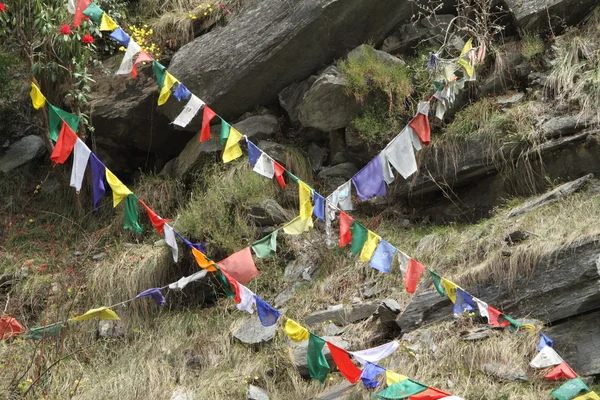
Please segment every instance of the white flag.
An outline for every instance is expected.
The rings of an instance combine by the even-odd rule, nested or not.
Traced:
[[[383,174],[385,182],[389,185],[393,182],[395,178],[393,172],[393,171],[389,162],[385,151],[382,151],[379,155],[383,171]]]
[[[82,183],[87,165],[90,155],[91,151],[85,144],[85,143],[78,138],[75,144],[73,151],[73,162],[71,175],[70,182],[70,186],[75,188],[77,193],[79,193],[81,189]]]
[[[174,261],[177,262],[178,260],[178,248],[174,233],[174,230],[169,225],[165,223],[164,228],[164,234],[166,243],[171,247]]]
[[[235,306],[240,310],[246,311],[251,314],[254,314],[255,297],[253,292],[249,289],[240,283],[237,284],[240,290],[240,297],[241,301]]]
[[[488,320],[488,324],[489,322],[489,313],[488,304],[477,298],[473,297],[474,302],[477,304],[480,315],[484,317]]]
[[[203,101],[193,94],[192,94],[186,105],[181,112],[176,118],[173,122],[173,124],[182,127],[186,127],[190,122],[194,118],[198,112],[205,104]]]
[[[130,40],[120,66],[116,74],[121,75],[125,75],[130,74],[132,70],[138,53],[141,51],[141,47],[132,39]]]
[[[407,273],[406,272],[411,258],[400,250],[397,251],[398,256],[397,256],[399,264],[399,267],[402,273],[403,274]]]
[[[352,355],[362,364],[365,365],[367,362],[376,363],[382,359],[387,357],[394,353],[398,349],[400,345],[397,341],[393,341],[388,343],[374,348],[358,351],[352,352],[348,352]]]
[[[406,179],[418,170],[411,137],[411,130],[406,128],[388,145],[384,151],[390,164]]]
[[[191,282],[196,281],[202,279],[208,274],[208,270],[204,269],[198,272],[197,272],[192,275],[185,277],[182,278],[176,282],[169,285],[169,289],[174,290],[182,290]]]
[[[67,8],[69,13],[74,14],[75,14],[76,10],[76,4],[77,0],[68,0]]]
[[[253,171],[267,178],[272,179],[275,173],[274,168],[274,160],[264,152],[262,152],[256,163],[253,169]]]
[[[557,365],[563,362],[562,358],[560,357],[552,347],[546,346],[540,351],[534,359],[530,363],[531,368],[537,368],[539,369]]]
[[[338,207],[345,211],[352,211],[354,208],[352,203],[351,194],[351,179],[349,181],[340,186],[337,190],[338,198]]]

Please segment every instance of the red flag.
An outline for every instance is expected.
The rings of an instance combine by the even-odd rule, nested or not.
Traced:
[[[562,363],[558,365],[547,374],[543,377],[549,380],[558,380],[562,378],[569,379],[574,379],[578,376],[571,368],[567,363],[563,361]]]
[[[136,78],[137,76],[137,64],[143,62],[151,62],[154,60],[153,59],[148,53],[143,50],[139,53],[139,54],[135,62],[131,72],[132,78]]]
[[[151,222],[159,234],[163,234],[164,224],[168,222],[170,221],[168,219],[164,219],[159,216],[151,209],[140,199],[138,199],[145,209]]]
[[[490,325],[492,326],[501,327],[505,327],[510,325],[510,322],[506,321],[505,321],[501,323],[499,322],[499,318],[502,313],[498,310],[488,305],[488,316],[489,314],[488,320]]]
[[[76,27],[80,26],[82,20],[84,15],[83,12],[92,2],[92,0],[77,0],[75,13],[73,22],[73,26]]]
[[[235,302],[241,302],[241,292],[239,287],[239,283],[234,279],[226,272],[221,269],[220,272],[224,275],[228,282],[232,290],[235,294],[234,299]]]
[[[430,124],[428,118],[428,116],[421,113],[418,113],[415,117],[409,124],[409,125],[419,137],[422,143],[427,147],[430,143],[430,138],[431,134],[430,129]]]
[[[411,258],[409,261],[406,273],[404,277],[404,280],[407,292],[411,294],[415,293],[418,283],[424,271],[425,267],[421,264],[415,260]]]
[[[339,247],[343,247],[351,243],[352,239],[352,234],[350,228],[353,223],[353,218],[348,215],[344,212],[340,210],[340,230]]]
[[[210,138],[210,122],[217,114],[205,104],[203,112],[203,116],[201,132],[199,140],[201,142],[208,141]]]
[[[350,383],[355,384],[360,378],[362,371],[352,362],[348,353],[346,350],[342,349],[327,341],[327,346],[328,346],[333,359],[337,367],[340,372]]]
[[[451,396],[451,394],[443,392],[437,389],[431,388],[429,388],[424,391],[414,395],[408,397],[408,400],[436,400]]]
[[[0,318],[0,340],[4,340],[16,336],[25,331],[24,327],[14,318],[6,315]]]
[[[252,279],[258,276],[259,272],[256,267],[252,257],[251,248],[250,246],[231,255],[227,258],[217,263],[222,271],[227,273],[237,281],[244,285]]]
[[[283,175],[285,171],[284,167],[280,164],[274,160],[274,164],[275,176],[281,188],[285,188],[286,187],[286,183],[284,179]]]
[[[58,140],[55,145],[54,149],[50,157],[51,160],[58,164],[63,164],[68,158],[71,153],[78,138],[74,131],[70,127],[62,118],[62,125],[61,130],[59,134]]]

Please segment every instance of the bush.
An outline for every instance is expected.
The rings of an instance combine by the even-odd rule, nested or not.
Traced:
[[[520,34],[522,39],[521,44],[521,52],[522,56],[528,60],[531,60],[544,53],[545,49],[544,43],[539,34],[533,34],[523,31]]]
[[[395,124],[393,119],[388,118],[386,107],[385,103],[379,103],[379,104],[366,107],[361,116],[356,118],[351,121],[351,127],[355,129],[361,139],[369,143],[381,143],[386,141],[391,138],[391,134],[397,126]]]

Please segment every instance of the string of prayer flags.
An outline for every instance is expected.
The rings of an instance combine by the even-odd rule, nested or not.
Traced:
[[[52,153],[50,159],[57,164],[64,164],[73,150],[74,146],[78,139],[77,135],[71,128],[68,124],[63,122],[62,127],[57,141],[55,145]]]
[[[245,284],[259,275],[259,272],[254,262],[251,251],[251,247],[247,247],[231,255],[218,263],[221,270],[227,273],[240,283]]]
[[[488,321],[489,325],[499,327],[505,327],[510,325],[510,322],[506,321],[500,322],[500,318],[503,314],[498,310],[488,305]]]
[[[117,75],[126,75],[131,73],[134,67],[135,62],[138,57],[138,53],[142,50],[141,46],[133,40],[130,40],[127,46],[126,50],[119,68],[116,72]]]
[[[547,346],[542,349],[530,363],[530,367],[538,369],[545,368],[558,365],[562,363],[563,361],[556,351],[551,347]]]
[[[187,126],[196,115],[201,108],[205,106],[205,103],[199,98],[192,94],[191,98],[183,109],[173,122],[173,124],[183,128]]]
[[[156,230],[159,234],[163,234],[164,229],[164,225],[170,220],[162,218],[157,214],[148,206],[141,200],[138,201],[142,204],[142,205],[146,211],[147,214],[152,224]]]
[[[546,379],[551,380],[558,380],[563,378],[570,379],[574,379],[578,376],[571,368],[567,363],[563,361],[562,363],[558,365],[543,377]]]
[[[451,396],[450,394],[439,390],[434,388],[429,387],[424,391],[410,397],[409,400],[435,400],[448,399],[449,396]]]
[[[249,163],[253,166],[255,165],[262,153],[262,151],[255,145],[251,141],[247,140],[248,152],[248,157]]]
[[[254,166],[253,171],[269,179],[272,179],[275,173],[274,168],[274,160],[269,156],[265,153],[263,151]]]
[[[390,386],[396,383],[398,383],[408,379],[409,378],[403,375],[392,371],[386,370],[385,376],[386,378],[386,382],[387,386]]]
[[[320,381],[323,384],[330,369],[329,365],[323,353],[323,349],[325,342],[323,339],[310,332],[309,337],[309,341],[307,349],[307,362],[309,373],[311,379]]]
[[[38,110],[44,106],[46,102],[46,99],[37,85],[33,82],[31,82],[31,88],[30,95],[32,102],[33,107],[37,110]]]
[[[49,107],[48,111],[49,125],[48,123],[49,134],[52,140],[55,142],[58,140],[59,134],[63,123],[66,122],[74,132],[78,131],[80,121],[80,117],[76,115],[63,110],[53,105],[48,102]]]
[[[115,22],[108,14],[109,13],[105,13],[102,15],[101,22],[99,28],[100,31],[113,31],[118,28],[118,26]]]
[[[351,228],[352,241],[351,242],[351,249],[354,254],[359,254],[363,248],[367,239],[368,231],[363,225],[356,221],[354,221]]]
[[[294,320],[288,318],[285,324],[284,331],[292,341],[297,342],[306,341],[304,340],[309,340],[309,331],[305,328],[300,325]]]
[[[258,258],[265,258],[270,256],[276,253],[277,245],[277,238],[278,232],[277,230],[268,235],[256,242],[252,245],[252,249]]]
[[[164,231],[165,241],[172,251],[173,260],[177,263],[178,259],[178,248],[173,228],[171,227],[166,223],[164,225]]]
[[[360,378],[366,388],[370,388],[371,389],[376,388],[379,384],[377,377],[385,372],[385,369],[375,364],[368,362],[364,368],[361,374]]]
[[[136,299],[144,297],[150,297],[153,302],[159,306],[162,307],[166,304],[166,300],[161,291],[159,288],[152,288],[144,291],[138,294],[135,298]]]
[[[226,297],[230,299],[234,299],[235,297],[234,289],[237,293],[237,283],[225,272],[220,270],[216,263],[214,266],[216,270],[216,276],[220,283],[225,293]],[[192,251],[194,250],[192,247]]]
[[[382,151],[381,151],[379,155],[380,161],[382,168],[382,172],[384,179],[385,183],[389,185],[393,183],[395,179],[394,174],[389,161],[387,154],[387,148]],[[416,159],[415,161],[415,169],[416,167]]]
[[[132,192],[107,168],[105,168],[106,180],[111,188],[113,193],[113,207],[116,207],[121,201],[129,196]]]
[[[177,290],[181,291],[182,290],[190,283],[205,278],[209,271],[205,270],[201,270],[201,271],[195,273],[189,276],[181,278],[178,281],[171,284],[167,287],[171,290]]]
[[[112,310],[106,307],[102,307],[88,310],[85,314],[70,319],[70,321],[75,322],[97,318],[101,320],[120,320],[119,316]]]
[[[160,92],[158,99],[158,106],[164,105],[168,100],[171,95],[171,89],[175,83],[180,82],[176,78],[167,71],[165,77],[165,79]],[[210,135],[210,128],[209,130],[209,137]]]
[[[390,143],[381,153],[385,153],[385,159],[390,164],[401,174],[405,180],[417,171],[417,165],[412,143],[410,136],[411,132],[409,127],[407,127],[395,138]]]
[[[77,194],[80,193],[85,172],[90,157],[91,151],[85,144],[82,140],[78,138],[74,146],[73,151],[73,163],[71,172],[70,183],[70,187],[75,188]]]
[[[430,144],[431,132],[430,125],[428,117],[430,106],[430,101],[424,102],[419,102],[417,115],[414,118],[409,124],[424,145],[427,146]]]
[[[441,278],[440,275],[435,272],[431,270],[428,270],[434,286],[436,290],[440,296],[445,297],[446,293],[442,284]],[[487,303],[486,305],[486,313],[487,311]],[[476,301],[479,299],[475,299]]]
[[[106,191],[104,183],[104,179],[106,174],[106,168],[104,165],[97,157],[94,153],[91,153],[89,159],[92,177],[93,201],[94,210],[98,210],[99,204]]]
[[[214,263],[206,257],[206,255],[197,249],[192,247],[191,249],[194,257],[197,263],[200,268],[208,270],[210,272],[216,272],[217,270],[215,263]]]
[[[475,306],[471,295],[460,288],[456,288],[456,297],[454,305],[453,312],[455,316],[460,316],[464,311],[469,313],[474,311]]]
[[[311,218],[313,213],[313,206],[311,202],[311,194],[312,190],[305,182],[300,181],[298,182],[299,188],[299,215],[301,219]],[[263,157],[264,153],[260,156]],[[257,167],[259,164],[257,162]]]
[[[44,338],[49,338],[54,336],[60,333],[62,329],[65,324],[62,322],[52,324],[43,326],[29,329],[25,334],[25,339],[32,340],[40,340]]]
[[[543,333],[540,333],[540,339],[537,346],[537,350],[540,351],[545,347],[547,346],[552,347],[554,346],[554,341]]]
[[[347,214],[342,211],[340,213],[340,228],[339,247],[344,247],[352,242],[352,234],[350,228],[353,223],[353,218]]]
[[[255,299],[257,312],[262,325],[266,327],[274,325],[280,317],[280,312],[269,304],[256,295],[255,294]]]
[[[285,188],[286,187],[286,183],[284,177],[285,168],[280,164],[276,161],[274,161],[274,169],[275,177],[277,181],[281,188]]]
[[[352,361],[348,352],[341,348],[328,341],[326,342],[333,360],[337,367],[339,371],[350,383],[355,384],[361,377],[362,372]]]
[[[392,341],[387,343],[373,348],[358,351],[348,352],[353,356],[362,364],[364,365],[368,362],[375,364],[394,353],[400,346],[399,342],[395,341]]]
[[[551,391],[551,396],[558,400],[571,400],[578,396],[582,392],[591,392],[591,389],[584,383],[582,379],[579,377],[568,381],[552,392]]]
[[[387,274],[391,271],[394,256],[396,252],[396,248],[387,242],[383,239],[381,239],[370,261],[370,266],[375,269]]]
[[[131,193],[125,199],[124,225],[124,229],[133,231],[139,234],[141,234],[143,230],[138,221],[139,217],[139,214],[136,206],[138,201],[138,197],[135,194]]]
[[[76,27],[80,26],[82,20],[84,15],[83,12],[92,2],[92,0],[75,0],[77,1],[74,15],[73,26]]]
[[[152,62],[152,67],[158,87],[162,89],[162,87],[166,78],[166,74],[167,72],[166,67],[161,64],[158,61],[154,60]]]
[[[116,41],[126,48],[127,48],[131,39],[130,36],[121,28],[119,27],[113,31],[109,36]]]
[[[360,254],[360,262],[369,262],[373,256],[380,240],[381,240],[380,236],[369,230],[367,233],[367,238],[365,243]]]
[[[182,83],[178,81],[178,83],[177,87],[173,92],[173,96],[179,101],[186,100],[190,98],[192,94],[186,86]]]
[[[363,201],[379,196],[385,196],[387,193],[386,184],[384,178],[382,165],[380,157],[378,156],[373,159],[362,169],[356,174],[351,179],[357,192],[358,197]]]
[[[236,306],[238,310],[245,311],[250,314],[254,314],[254,308],[256,304],[255,294],[249,289],[245,286],[240,283],[239,282],[238,287],[239,290],[236,292],[236,296],[234,300],[239,303]]]
[[[355,208],[352,203],[351,192],[351,181],[349,181],[337,188],[337,200],[338,198],[337,204],[334,204],[344,211],[351,211]]]
[[[131,73],[132,78],[136,78],[138,73],[137,72],[137,66],[139,63],[146,62],[153,62],[153,58],[145,51],[141,50],[138,55],[134,63]]]
[[[324,221],[325,219],[325,198],[321,195],[315,191],[313,191],[313,200],[314,204],[313,211],[313,215],[319,219],[320,221]]]
[[[425,269],[425,267],[421,264],[412,258],[411,258],[408,264],[407,270],[404,276],[404,281],[407,292],[411,294],[415,293],[417,286]]]
[[[92,2],[83,12],[83,14],[89,18],[97,24],[101,23],[104,12],[96,3]]]
[[[6,315],[5,315],[0,318],[0,340],[5,340],[18,335],[25,332],[25,328],[18,322],[16,318]]]
[[[454,303],[456,302],[456,293],[457,285],[447,279],[443,277],[442,278],[442,284],[447,295],[453,304]]]
[[[229,137],[231,127],[229,123],[228,123],[223,119],[221,117],[221,124],[220,143],[221,145],[225,146]]]
[[[216,113],[206,105],[204,105],[201,131],[199,139],[200,142],[208,141],[210,138],[210,122],[216,115]]]
[[[294,235],[298,235],[313,229],[314,226],[312,218],[308,218],[303,220],[299,217],[297,217],[284,226],[283,229],[286,234]]]
[[[425,391],[427,388],[426,386],[410,379],[407,379],[392,385],[388,387],[384,390],[376,394],[376,398],[381,399],[408,399],[409,397]]]
[[[473,297],[473,301],[477,306],[479,313],[481,316],[486,318],[488,322],[488,324],[490,324],[489,305],[485,302],[475,297]]]
[[[206,255],[207,252],[205,248],[206,243],[192,243],[175,230],[174,232],[184,243],[189,249],[195,248]]]

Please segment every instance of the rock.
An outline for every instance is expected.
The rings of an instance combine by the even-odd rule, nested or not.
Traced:
[[[178,387],[173,390],[170,400],[194,400],[194,396],[184,387]]]
[[[183,177],[194,171],[195,167],[198,166],[205,155],[213,153],[219,153],[223,150],[223,146],[220,143],[221,124],[211,126],[210,132],[211,136],[208,141],[200,143],[199,141],[200,131],[188,142],[183,150],[177,158],[176,167],[174,172],[176,177]]]
[[[530,32],[538,32],[542,29],[547,29],[550,24],[554,34],[566,27],[576,24],[582,20],[590,11],[597,4],[597,0],[531,0],[527,1],[517,0],[506,0],[505,2],[509,9],[515,21],[516,26],[520,29]]]
[[[200,36],[184,46],[175,54],[169,66],[169,71],[224,118],[235,117],[254,107],[274,103],[281,91],[292,83],[306,78],[319,68],[345,55],[347,51],[369,40],[377,43],[383,40],[394,27],[410,18],[414,2],[407,0],[382,0],[373,5],[373,0],[350,0],[343,2],[327,0],[309,0],[304,2],[274,1],[256,2],[223,27],[218,28]],[[192,131],[199,129],[199,120],[188,127]],[[179,109],[164,109],[170,115],[175,114]],[[421,0],[416,3],[426,4],[426,0]]]
[[[262,227],[267,226],[279,225],[290,220],[292,218],[289,212],[282,208],[275,200],[267,199],[260,204],[251,206],[248,216],[255,224]]]
[[[107,257],[109,253],[103,252],[95,254],[91,257],[93,261],[99,261]]]
[[[274,306],[277,308],[285,305],[291,298],[294,291],[295,291],[294,286],[288,288],[283,291],[275,298],[274,302]]]
[[[297,259],[292,261],[288,263],[284,271],[284,279],[288,282],[296,282],[302,280],[306,280],[310,281],[316,270],[312,264],[310,265],[305,264],[302,260]]]
[[[326,184],[327,188],[333,190],[353,177],[358,171],[357,167],[352,163],[347,162],[325,168],[317,175],[319,180],[323,181]]]
[[[508,244],[510,245],[517,244],[523,241],[528,239],[531,235],[530,232],[525,231],[517,230],[505,236],[504,241]]]
[[[177,167],[177,158],[174,158],[169,161],[165,164],[161,170],[158,175],[164,177],[171,177],[175,176],[175,174]]]
[[[281,107],[285,109],[291,122],[296,125],[300,123],[298,116],[298,107],[302,100],[305,94],[315,82],[317,78],[317,75],[313,75],[308,78],[300,82],[295,82],[290,85],[281,91],[278,96]]]
[[[517,103],[521,101],[525,96],[525,94],[521,92],[511,94],[497,97],[496,102],[501,105],[507,105]]]
[[[384,289],[382,287],[378,286],[376,281],[371,281],[364,284],[363,287],[362,297],[365,299],[369,299],[374,297],[381,293]]]
[[[332,387],[325,392],[314,398],[314,400],[344,400],[349,398],[347,395],[349,391],[353,388],[353,384],[347,381],[345,381]]]
[[[285,145],[271,141],[259,140],[258,142],[254,142],[259,148],[265,152],[270,156],[276,161],[277,161],[281,164],[286,164],[286,157],[287,149]]]
[[[33,135],[28,135],[9,146],[8,149],[4,155],[0,157],[0,171],[6,173],[11,171],[16,168],[29,162],[42,158],[46,152],[46,148],[43,140],[39,136]]]
[[[269,400],[269,397],[267,392],[263,389],[257,386],[251,385],[248,386],[247,396],[247,400]]]
[[[371,46],[367,44],[362,44],[350,52],[349,52],[347,56],[347,60],[351,61],[356,60],[363,60],[367,52],[370,52],[378,59],[389,65],[405,65],[405,62],[399,58],[385,51],[376,50]]]
[[[496,363],[485,363],[482,368],[483,372],[489,375],[491,375],[506,381],[521,382],[527,382],[528,378],[525,371],[519,367],[512,365],[507,365]]]
[[[297,369],[299,374],[305,379],[309,379],[309,372],[307,362],[307,351],[308,341],[303,341],[298,343],[292,342],[289,344],[293,347],[291,353],[292,360]],[[343,349],[348,349],[349,343],[336,336],[322,336],[323,339]],[[323,346],[323,353],[327,360],[332,371],[337,370],[336,365],[333,360],[327,345]]]
[[[478,329],[474,331],[461,332],[461,339],[459,340],[466,341],[478,341],[486,339],[490,337],[489,330],[490,329],[484,328],[482,329]]]
[[[98,336],[105,338],[119,338],[124,336],[125,330],[121,321],[101,320],[98,323],[98,331],[97,329]]]
[[[315,143],[311,142],[308,147],[308,157],[313,171],[318,171],[323,165],[323,164],[327,158],[328,150],[324,148],[317,146]]]
[[[542,134],[547,138],[554,138],[567,135],[571,135],[581,130],[586,127],[589,121],[589,117],[587,118],[576,115],[562,115],[564,116],[552,117],[543,123],[540,128]]]
[[[379,320],[379,322],[389,330],[396,332],[400,332],[400,327],[396,320],[398,315],[401,311],[401,307],[395,300],[389,299],[384,299],[378,307],[376,311],[376,315]]]
[[[345,143],[347,148],[353,151],[358,151],[364,149],[365,143],[360,137],[356,129],[349,125],[345,130]]]
[[[350,324],[366,319],[373,315],[379,305],[379,302],[366,302],[353,305],[350,307],[345,307],[341,304],[330,307],[326,310],[318,311],[312,313],[305,318],[305,323],[309,325],[314,326],[326,322],[330,322],[340,326],[344,326]]]
[[[384,307],[394,314],[398,314],[401,312],[401,308],[398,302],[392,299],[384,299],[381,304],[380,307]]]
[[[271,342],[276,334],[277,324],[265,328],[261,323],[257,315],[255,315],[251,318],[247,319],[237,331],[233,335],[236,339],[245,344],[252,345],[258,345]]]
[[[272,114],[265,113],[248,117],[232,125],[233,127],[243,135],[245,135],[256,143],[257,140],[264,140],[272,138],[279,129],[279,122],[277,117]]]
[[[332,323],[330,323],[325,327],[326,335],[331,336],[336,336],[341,334],[345,331],[336,325]]]
[[[443,43],[446,32],[451,21],[453,20],[454,16],[441,14],[428,18],[422,18],[416,21],[402,25],[395,33],[385,39],[381,48],[382,52],[393,53],[401,53],[403,54],[412,53],[415,47],[425,40],[428,45],[437,45]]]
[[[325,132],[347,127],[350,121],[359,115],[361,107],[357,100],[351,95],[347,93],[347,84],[345,78],[339,69],[335,66],[330,66],[321,73],[311,87],[305,94],[298,108],[298,118],[303,127],[312,127]]]

